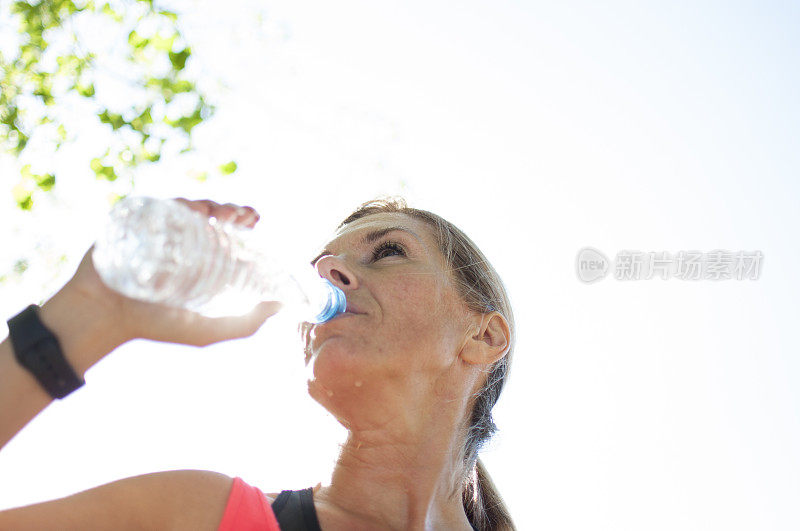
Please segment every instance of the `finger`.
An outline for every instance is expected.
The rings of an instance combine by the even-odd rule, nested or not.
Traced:
[[[239,211],[240,207],[231,203],[227,203],[223,205],[216,205],[212,212],[212,216],[216,218],[219,222],[230,223],[234,222],[239,215]]]
[[[180,202],[193,210],[206,216],[212,216],[215,209],[219,206],[216,202],[209,200],[190,200],[183,198],[175,198],[175,201]]]
[[[224,223],[228,222],[237,224],[252,228],[259,221],[260,217],[253,207],[247,206],[242,206],[232,203],[220,204],[211,200],[190,200],[183,198],[175,198],[175,200],[204,215],[209,217],[213,217],[219,221]]]
[[[220,207],[221,216],[220,220],[251,227],[257,222],[260,217],[253,207],[247,206],[242,206],[232,203],[227,203]]]
[[[237,218],[235,219],[235,223],[251,228],[253,228],[260,218],[260,216],[254,208],[249,206],[242,206],[244,207],[239,207],[237,212],[238,214]]]
[[[207,318],[210,325],[201,327],[199,334],[196,338],[196,345],[207,345],[225,340],[248,337],[254,334],[264,323],[267,319],[280,311],[282,304],[276,301],[261,302],[246,315],[229,317]]]

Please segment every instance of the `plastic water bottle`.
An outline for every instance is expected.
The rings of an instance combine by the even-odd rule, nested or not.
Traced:
[[[260,252],[249,242],[243,229],[206,217],[177,201],[142,197],[129,197],[118,202],[111,211],[109,221],[96,242],[92,257],[95,267],[101,278],[108,286],[127,296],[145,301],[186,308],[209,316],[234,315],[249,310],[260,301],[275,300],[283,302],[301,320],[318,323],[325,322],[346,309],[345,294],[309,266],[290,272],[283,265]]]

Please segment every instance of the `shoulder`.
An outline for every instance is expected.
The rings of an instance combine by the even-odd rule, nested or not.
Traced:
[[[106,498],[118,500],[128,500],[126,504],[141,514],[146,514],[144,524],[145,528],[160,528],[178,530],[215,530],[221,521],[234,480],[225,474],[203,470],[175,470],[158,472],[136,476],[107,484],[96,489],[107,489]],[[145,506],[148,510],[142,511]]]
[[[146,495],[152,500],[153,508],[160,509],[166,520],[172,523],[170,529],[216,529],[222,519],[234,479],[222,473],[203,470],[177,470],[149,474],[130,479],[140,481],[139,489],[150,492]]]

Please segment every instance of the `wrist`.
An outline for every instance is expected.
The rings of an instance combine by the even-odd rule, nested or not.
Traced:
[[[83,290],[77,289],[69,283],[41,307],[39,314],[42,322],[57,337],[65,357],[77,374],[82,377],[89,368],[130,338],[126,337],[120,325],[119,312],[108,303]]]

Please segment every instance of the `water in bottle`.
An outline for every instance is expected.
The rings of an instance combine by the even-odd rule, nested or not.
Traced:
[[[293,269],[291,273],[275,259],[264,254],[247,238],[245,230],[202,215],[179,202],[145,197],[129,197],[118,202],[112,210],[108,221],[96,243],[92,258],[99,275],[108,286],[130,297],[151,302],[186,308],[210,316],[231,315],[247,311],[260,301],[279,300],[301,320],[319,323],[327,321],[346,309],[346,300],[343,291],[321,278],[311,266]]]

